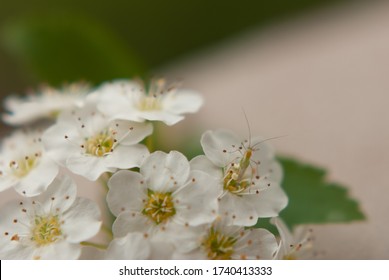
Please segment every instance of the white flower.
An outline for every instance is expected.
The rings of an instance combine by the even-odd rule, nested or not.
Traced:
[[[188,227],[212,222],[216,218],[218,207],[217,197],[220,193],[220,189],[216,180],[204,172],[198,171],[191,171],[187,159],[179,152],[173,151],[168,154],[158,151],[149,156],[140,167],[140,173],[129,171],[120,171],[113,175],[108,183],[109,189],[107,200],[110,210],[117,218],[113,226],[114,235],[118,237],[124,236],[130,232],[140,232],[150,236],[163,232],[168,232],[174,227]],[[168,237],[174,239],[174,235],[180,235],[180,231],[172,230]]]
[[[245,229],[244,227],[232,226],[228,226],[224,221],[216,220],[212,225],[200,226],[195,230],[199,231],[199,235],[195,239],[190,242],[189,238],[186,242],[192,246],[194,250],[187,250],[191,247],[180,248],[172,257],[176,259],[201,259],[224,260],[234,259],[247,260],[272,259],[277,249],[277,242],[275,236],[265,229]]]
[[[260,217],[275,217],[287,204],[288,200],[286,195],[279,185],[282,175],[281,167],[275,160],[272,152],[268,146],[262,141],[258,139],[246,140],[242,142],[231,132],[224,130],[219,130],[215,131],[208,131],[203,134],[201,141],[205,156],[198,156],[191,161],[191,168],[194,170],[201,170],[210,174],[219,180],[223,186],[223,194],[220,199],[219,212],[230,224],[241,226],[251,226],[255,224]]]
[[[104,255],[104,259],[111,260],[135,260],[158,259],[170,259],[173,251],[172,245],[164,241],[159,238],[145,236],[144,234],[137,232],[129,233],[125,236],[120,238],[116,238],[111,242]]]
[[[61,112],[81,105],[86,95],[89,91],[89,86],[83,83],[75,83],[67,85],[60,89],[57,89],[49,87],[42,88],[39,93],[31,94],[23,98],[13,96],[6,99],[5,102],[5,106],[8,113],[3,115],[3,120],[7,123],[13,125],[20,125],[30,123],[42,118],[54,118]]]
[[[304,227],[300,227],[296,229],[294,233],[292,234],[285,223],[279,217],[275,217],[270,220],[277,228],[280,235],[280,240],[278,248],[274,258],[277,259],[291,260],[302,259],[310,259],[313,255],[312,246],[312,231]]]
[[[169,125],[173,125],[180,121],[184,118],[183,114],[188,113],[194,113],[198,111],[204,101],[201,96],[195,92],[187,90],[179,90],[174,87],[167,87],[166,82],[161,79],[152,82],[150,86],[147,90],[142,83],[135,81],[119,81],[105,84],[94,93],[94,95],[100,95],[100,101],[98,105],[99,110],[113,119],[123,119],[135,121],[142,121],[146,120],[155,121],[161,121]]]
[[[0,192],[12,187],[19,193],[25,196],[32,196],[37,195],[46,190],[48,186],[54,179],[58,173],[58,166],[46,153],[41,142],[41,132],[35,131],[29,131],[15,131],[10,137],[4,139],[1,147],[0,164]]]
[[[1,209],[0,226],[0,259],[75,259],[79,257],[81,253],[81,247],[80,242],[84,241],[94,236],[99,231],[101,224],[99,207],[93,202],[84,198],[76,198],[76,185],[67,177],[55,179],[45,192],[38,196],[22,201],[15,201],[9,203]]]
[[[118,120],[109,121],[104,115],[96,111],[95,104],[91,103],[60,116],[58,122],[47,130],[42,137],[45,146],[49,155],[61,164],[65,166],[74,173],[81,175],[90,180],[95,181],[103,172],[114,172],[119,168],[123,169],[137,167],[149,153],[146,147],[138,143],[148,135],[152,134],[152,125],[149,123],[137,123],[128,121]]]

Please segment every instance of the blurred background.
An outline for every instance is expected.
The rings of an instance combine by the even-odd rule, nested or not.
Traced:
[[[106,2],[87,0],[57,0],[14,1],[0,0],[0,92],[2,99],[9,94],[22,94],[44,83],[57,86],[65,82],[84,80],[96,85],[104,81],[120,78],[165,76],[173,80],[182,80],[184,86],[197,90],[204,94],[206,102],[200,114],[191,116],[176,126],[164,130],[168,136],[175,132],[179,137],[167,139],[167,148],[177,149],[182,143],[174,141],[204,130],[222,127],[234,130],[244,137],[249,135],[242,108],[248,116],[252,134],[267,137],[288,135],[272,142],[278,153],[326,168],[330,179],[348,186],[351,196],[359,201],[367,217],[367,221],[344,224],[313,226],[319,259],[389,259],[389,226],[387,222],[389,185],[386,175],[389,164],[389,78],[389,1],[314,0],[232,1],[180,1],[176,0],[156,1],[144,1],[119,0]],[[2,125],[3,136],[10,129]]]

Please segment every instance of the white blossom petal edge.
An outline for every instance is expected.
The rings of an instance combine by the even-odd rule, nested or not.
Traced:
[[[173,125],[185,118],[182,114],[197,112],[203,103],[202,97],[194,91],[179,89],[173,86],[169,87],[163,79],[152,81],[148,90],[146,90],[144,84],[138,81],[128,81],[124,80],[103,84],[92,96],[99,96],[98,109],[112,119],[124,119],[134,121],[142,121],[146,120],[155,121],[161,121],[169,125]]]
[[[313,245],[312,230],[302,226],[296,228],[292,234],[288,227],[280,217],[275,217],[270,220],[272,224],[276,226],[279,233],[280,237],[279,245],[276,253],[274,259],[292,260],[301,259],[312,259],[313,255]]]
[[[135,233],[130,233],[123,237],[113,239],[109,245],[106,252],[105,251],[104,259],[113,260],[135,260],[158,259],[170,259],[173,251],[173,246],[160,238],[156,237],[148,237],[143,234],[138,232],[133,232]]]
[[[31,94],[23,98],[12,96],[5,100],[5,106],[8,112],[9,113],[3,115],[3,120],[7,123],[13,125],[20,125],[30,123],[43,118],[54,118],[61,112],[81,105],[84,101],[85,96],[89,91],[89,86],[84,83],[72,83],[74,84],[65,85],[62,89],[58,89],[47,87],[42,88],[39,93]]]

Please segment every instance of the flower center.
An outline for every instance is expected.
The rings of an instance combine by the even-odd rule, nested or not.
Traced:
[[[36,156],[27,156],[22,159],[20,159],[16,161],[11,161],[9,165],[11,169],[12,172],[16,177],[21,178],[25,176],[36,166],[38,161]]]
[[[161,105],[158,97],[152,96],[146,96],[141,99],[139,103],[138,108],[143,111],[148,111],[159,110],[161,109]]]
[[[150,218],[157,224],[161,223],[161,222],[165,221],[172,216],[174,216],[176,212],[171,194],[170,192],[166,193],[161,193],[155,192],[149,189],[148,192],[148,199],[145,204],[145,208],[143,209],[142,213]]]
[[[42,246],[47,245],[54,242],[58,240],[61,235],[60,224],[58,216],[49,215],[44,217],[38,216],[35,217],[35,225],[32,231],[32,235],[31,240],[35,242],[38,246]]]
[[[231,259],[231,255],[233,254],[234,250],[234,244],[236,243],[237,239],[233,237],[223,234],[216,230],[212,227],[209,232],[209,233],[203,241],[202,246],[205,250],[207,254],[208,259],[217,260],[226,260]]]
[[[227,169],[226,167],[225,175],[223,181],[224,189],[232,193],[237,194],[241,193],[242,192],[248,188],[251,184],[251,179],[247,178],[243,178],[247,169],[247,167],[243,168],[241,164],[239,163],[231,163]]]
[[[112,152],[115,141],[113,137],[107,133],[106,132],[102,132],[97,135],[93,137],[87,139],[84,146],[85,146],[85,151],[86,153],[94,156],[101,157]]]

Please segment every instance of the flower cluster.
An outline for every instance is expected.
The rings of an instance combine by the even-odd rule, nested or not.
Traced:
[[[281,186],[282,170],[266,140],[255,137],[243,140],[228,130],[205,131],[200,140],[204,154],[189,160],[179,151],[162,152],[151,148],[150,141],[154,138],[153,127],[156,121],[171,126],[182,120],[185,114],[197,112],[204,101],[197,92],[175,88],[161,79],[152,81],[148,86],[137,80],[122,80],[106,83],[93,89],[82,84],[72,84],[60,90],[46,88],[25,98],[11,97],[6,100],[7,111],[2,120],[11,125],[30,125],[16,131],[2,142],[0,161],[0,192],[13,187],[20,196],[20,200],[10,202],[1,208],[0,227],[0,259],[76,259],[84,256],[105,259],[260,259],[293,258],[299,244],[292,253],[288,229],[277,216],[288,203],[288,199]],[[71,175],[76,174],[106,187],[106,202],[115,219],[103,221],[99,205],[93,201],[77,196],[77,187]],[[273,217],[281,238],[277,238],[267,230],[256,227],[258,219]],[[106,245],[90,241],[101,231],[107,232],[110,240]]]

